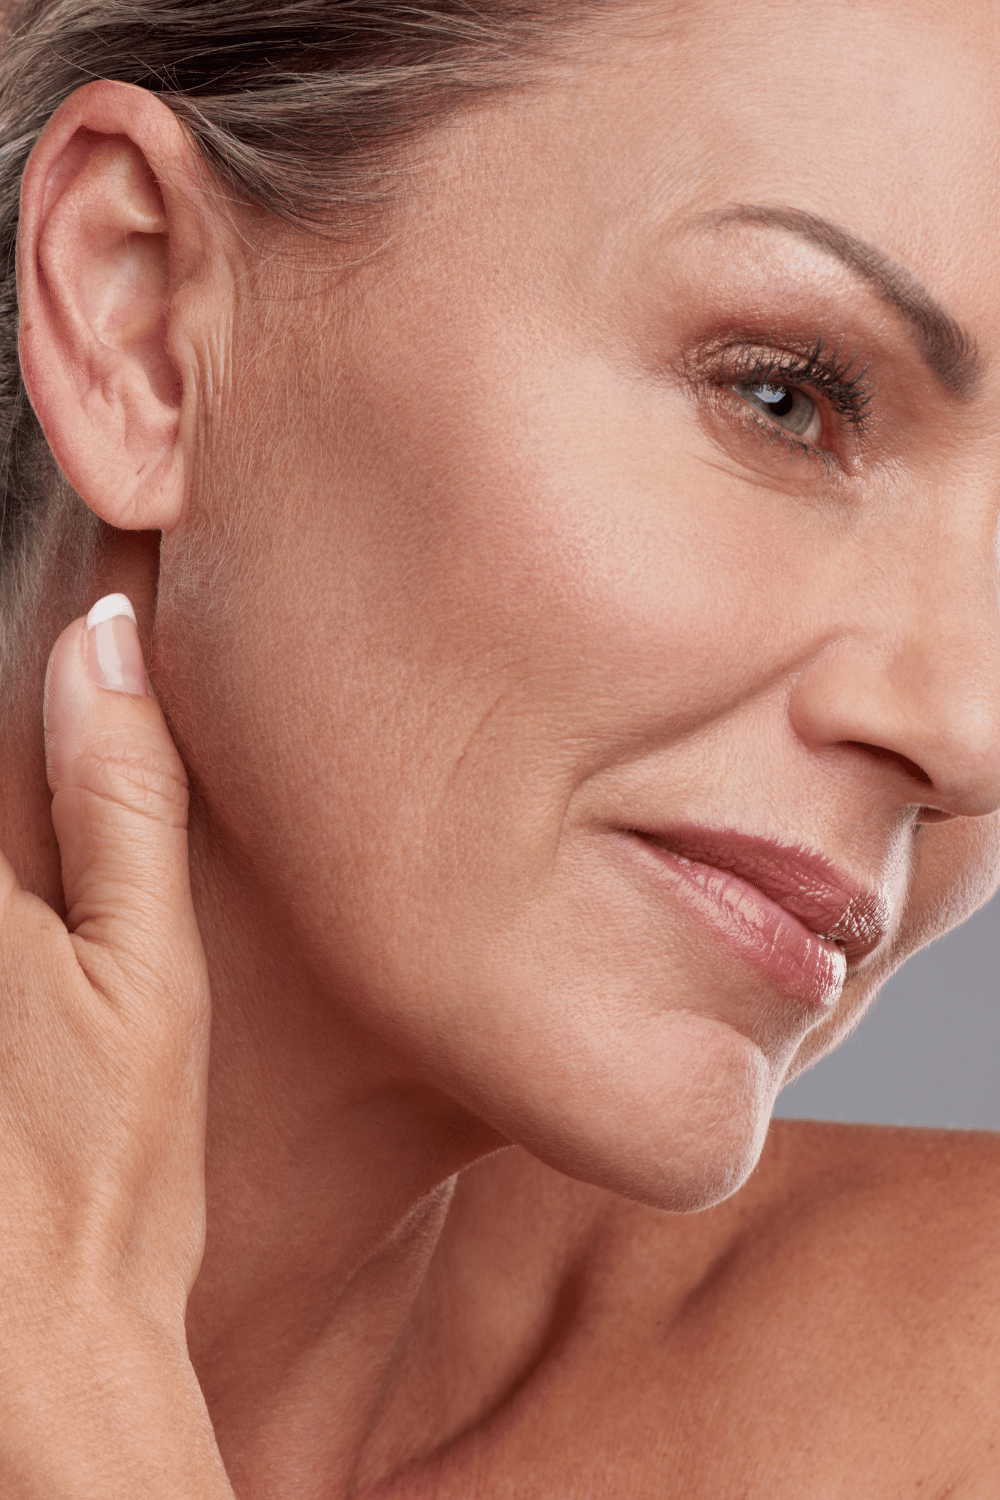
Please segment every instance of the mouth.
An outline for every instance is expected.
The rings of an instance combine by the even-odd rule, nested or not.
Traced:
[[[728,947],[782,989],[818,1009],[829,1009],[839,997],[849,968],[858,964],[879,946],[889,926],[890,908],[885,894],[852,881],[820,853],[735,831],[685,826],[645,830],[627,830],[634,842],[653,857],[652,873]]]

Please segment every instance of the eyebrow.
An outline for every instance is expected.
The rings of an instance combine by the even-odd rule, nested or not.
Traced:
[[[758,205],[734,203],[700,217],[695,225],[713,227],[736,223],[758,224],[795,234],[840,261],[910,324],[916,335],[924,361],[951,395],[965,401],[974,395],[983,369],[974,337],[956,322],[906,268],[893,261],[878,247],[858,237],[839,225],[807,210],[781,205]]]

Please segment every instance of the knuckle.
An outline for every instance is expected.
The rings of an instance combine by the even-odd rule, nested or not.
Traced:
[[[187,822],[189,797],[188,781],[182,762],[172,746],[168,749],[157,746],[108,742],[88,749],[81,755],[74,768],[73,779],[80,790],[100,800],[172,827],[185,827]]]

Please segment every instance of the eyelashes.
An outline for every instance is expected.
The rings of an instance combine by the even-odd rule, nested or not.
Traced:
[[[828,472],[843,463],[836,449],[840,446],[855,446],[868,424],[876,387],[867,363],[857,353],[845,355],[840,347],[830,349],[824,339],[818,338],[797,349],[732,339],[700,352],[700,375],[731,408],[739,402],[744,427],[768,443],[781,443],[795,455],[805,455],[823,462]],[[817,420],[809,421],[809,405],[815,410]]]

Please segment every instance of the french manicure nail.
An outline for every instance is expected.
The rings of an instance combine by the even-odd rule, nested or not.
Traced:
[[[87,664],[92,680],[100,687],[138,696],[147,695],[146,675],[134,612],[128,598],[122,594],[112,594],[100,599],[92,608],[87,617]]]

